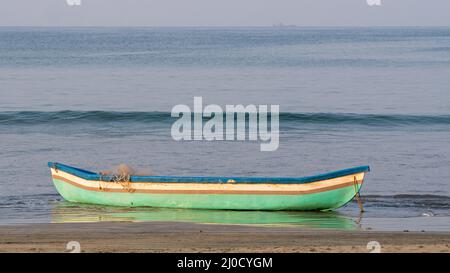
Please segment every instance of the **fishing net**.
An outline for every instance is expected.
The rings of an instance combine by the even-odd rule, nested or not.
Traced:
[[[157,174],[152,171],[146,170],[140,170],[138,171],[126,164],[119,164],[119,165],[115,167],[110,170],[104,170],[99,172],[100,175],[110,177],[112,182],[128,182],[131,180],[131,176],[153,176]]]

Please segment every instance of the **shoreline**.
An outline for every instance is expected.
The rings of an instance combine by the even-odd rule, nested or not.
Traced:
[[[425,252],[450,253],[450,232],[402,232],[380,231],[353,231],[314,229],[302,229],[290,227],[269,227],[237,225],[202,224],[181,222],[98,222],[96,223],[62,223],[40,224],[27,224],[0,226],[0,252],[69,252],[66,248],[67,243],[71,241],[80,242],[81,252],[158,252],[162,253],[175,252],[179,253],[194,252],[229,252],[244,253],[267,252],[354,252],[367,253],[371,251],[366,245],[372,241],[380,242],[381,252]]]

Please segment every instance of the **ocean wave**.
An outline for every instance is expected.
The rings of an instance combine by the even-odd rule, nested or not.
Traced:
[[[296,121],[306,123],[331,124],[351,124],[371,126],[384,126],[425,125],[450,124],[450,115],[413,115],[391,114],[366,114],[344,113],[282,113],[280,116],[280,120],[287,121]]]
[[[362,199],[364,203],[370,204],[370,206],[388,208],[386,207],[399,208],[418,208],[429,209],[450,210],[450,196],[441,195],[425,194],[398,194],[396,195],[362,195]]]
[[[164,122],[172,119],[169,112],[129,112],[107,111],[78,111],[64,110],[62,111],[54,111],[50,112],[46,111],[14,111],[0,112],[0,125],[4,124],[11,125],[18,125],[54,123],[91,123],[114,122]]]
[[[441,47],[437,47],[425,48],[418,51],[431,52],[450,52],[450,47],[442,46]]]
[[[156,111],[146,112],[101,111],[78,111],[64,110],[62,111],[8,111],[0,112],[0,125],[28,125],[72,123],[93,123],[116,122],[137,122],[150,123],[154,122],[161,123],[172,122],[177,118],[173,118],[169,112],[160,112]],[[345,113],[304,113],[282,112],[280,115],[280,122],[285,123],[325,124],[342,124],[372,126],[406,126],[411,125],[415,126],[440,125],[450,125],[450,115],[413,115],[391,114],[367,114]]]

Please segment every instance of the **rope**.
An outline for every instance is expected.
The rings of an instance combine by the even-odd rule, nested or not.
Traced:
[[[360,208],[360,212],[364,212],[363,203],[362,203],[358,189],[358,183],[356,177],[357,176],[354,176],[354,180],[355,194],[355,199],[357,200],[359,208]]]
[[[99,184],[99,190],[106,191],[107,191],[108,188],[107,187],[108,180],[105,179],[103,174],[100,171]]]
[[[117,183],[119,184],[125,189],[129,192],[135,192],[135,190],[132,186],[131,181],[131,176],[127,174],[120,174],[104,175],[104,174],[100,172],[99,175],[99,189],[105,191],[109,190],[107,186],[108,182]]]
[[[53,163],[52,166],[56,173],[58,173],[58,171],[57,164],[55,163]]]

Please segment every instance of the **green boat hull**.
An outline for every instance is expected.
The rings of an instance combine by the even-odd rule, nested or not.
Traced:
[[[84,189],[54,178],[53,182],[57,190],[65,200],[72,202],[116,206],[141,207],[189,208],[194,209],[218,209],[241,210],[332,210],[341,207],[353,199],[355,195],[361,189],[361,184],[357,184],[336,189],[320,192],[296,195],[264,194],[251,195],[235,194],[164,194],[160,193],[154,194],[150,193],[93,191]]]

